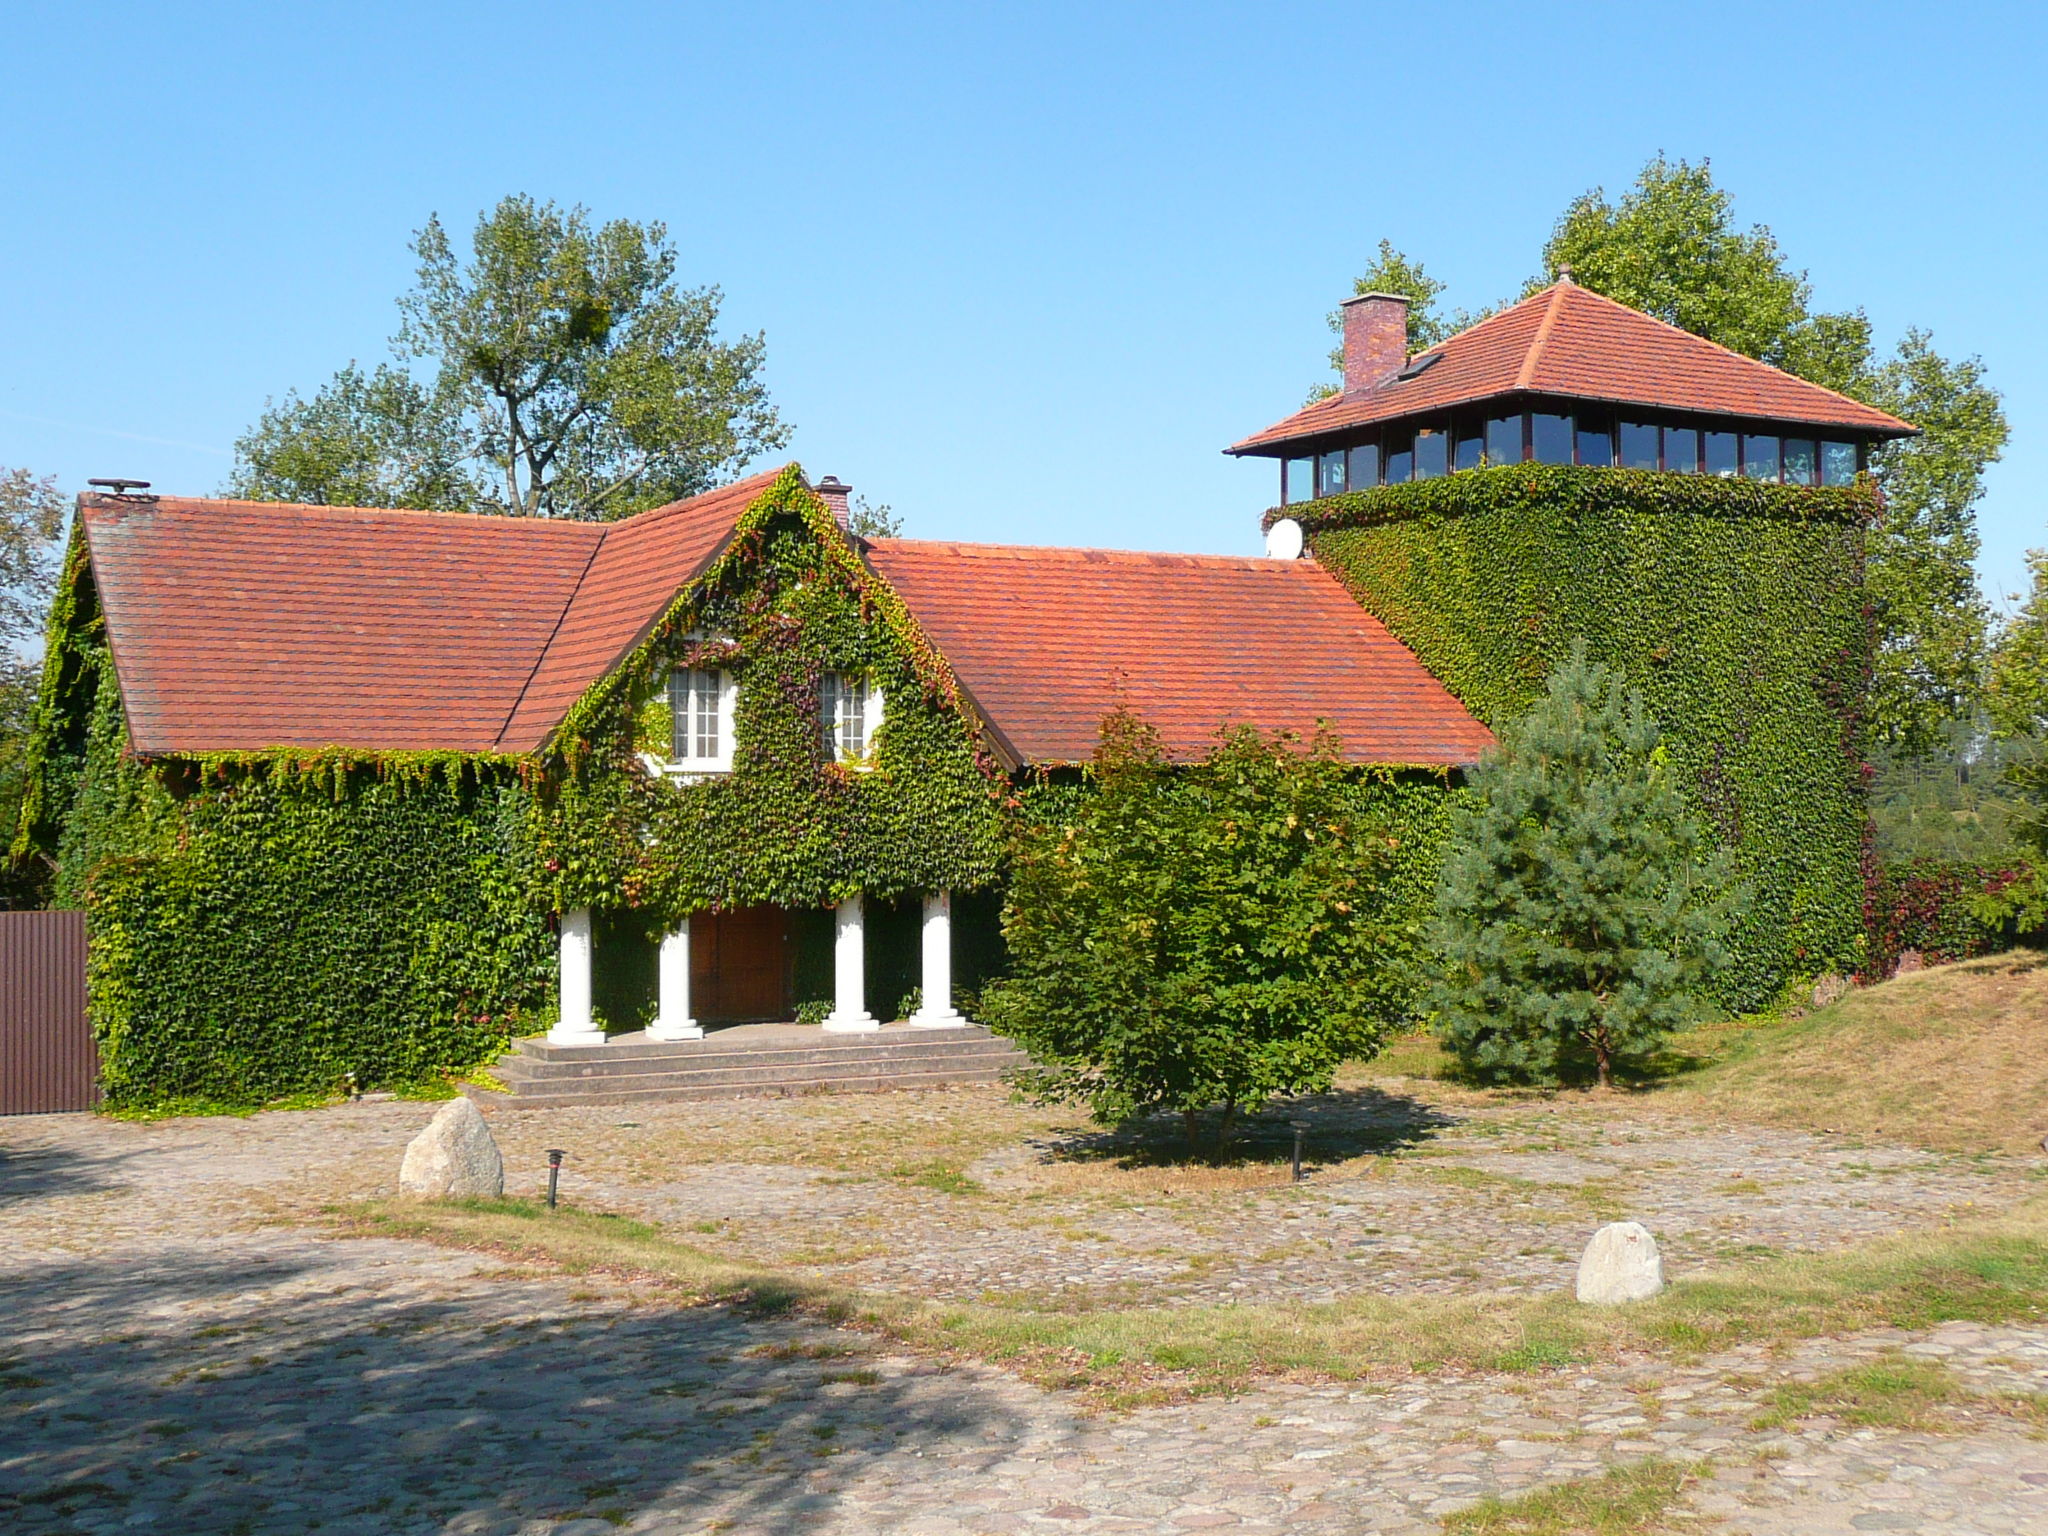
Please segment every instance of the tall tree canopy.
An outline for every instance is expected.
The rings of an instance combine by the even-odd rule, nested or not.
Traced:
[[[1888,507],[1872,544],[1869,585],[1881,635],[1870,705],[1876,737],[1885,747],[1911,754],[1939,748],[1950,722],[1973,709],[1984,675],[1988,614],[1972,570],[1979,546],[1975,517],[1986,467],[1998,458],[2009,433],[1998,393],[1986,383],[1980,359],[1946,359],[1923,330],[1909,330],[1889,359],[1876,355],[1869,318],[1862,310],[1814,312],[1808,275],[1789,266],[1768,226],[1738,226],[1729,194],[1714,182],[1708,162],[1673,161],[1659,154],[1616,201],[1596,187],[1568,205],[1541,251],[1541,273],[1524,288],[1533,293],[1569,268],[1576,282],[1708,339],[1884,409],[1923,428],[1923,436],[1888,445],[1874,464]],[[1427,346],[1491,311],[1440,317],[1435,306],[1444,286],[1384,240],[1374,263],[1357,281],[1358,290],[1409,292],[1411,347]]]
[[[37,477],[27,470],[0,468],[0,815],[11,838],[22,792],[24,755],[40,672],[40,661],[30,659],[26,649],[41,635],[58,574],[58,539],[64,524],[65,500],[53,479]],[[27,869],[0,866],[0,908],[30,904],[33,898]]]
[[[230,494],[316,503],[458,507],[517,514],[606,520],[703,491],[789,438],[760,377],[766,348],[760,334],[723,342],[716,331],[722,295],[716,287],[682,288],[676,282],[677,255],[663,224],[615,220],[595,226],[586,211],[513,195],[479,218],[465,257],[435,216],[413,239],[418,281],[403,298],[393,361],[366,372],[352,362],[308,400],[293,392],[271,405],[237,444]]]

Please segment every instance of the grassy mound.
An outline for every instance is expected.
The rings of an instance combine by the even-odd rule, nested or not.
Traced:
[[[1809,1130],[1839,1131],[1944,1151],[2025,1153],[2037,1151],[2048,1132],[2048,956],[2022,952],[1939,967],[1851,993],[1840,1002],[1794,1022],[1728,1032],[1721,1060],[1672,1084],[1668,1091],[1731,1118]]]

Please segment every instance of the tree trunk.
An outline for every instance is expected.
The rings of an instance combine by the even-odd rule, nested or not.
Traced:
[[[1188,1154],[1191,1158],[1199,1153],[1199,1143],[1197,1123],[1197,1111],[1191,1107],[1182,1110]]]
[[[1215,1144],[1215,1161],[1221,1162],[1227,1150],[1234,1123],[1236,1108],[1235,1099],[1225,1099],[1224,1109]]]
[[[1594,1031],[1591,1042],[1595,1053],[1598,1085],[1603,1089],[1611,1087],[1611,1048],[1605,1030]]]

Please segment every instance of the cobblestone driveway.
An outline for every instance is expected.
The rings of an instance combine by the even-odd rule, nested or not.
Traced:
[[[1735,1533],[2048,1532],[2048,1447],[1987,1412],[1953,1435],[1747,1427],[1772,1384],[1896,1348],[1937,1356],[1984,1389],[2048,1391],[2048,1330],[1959,1327],[1725,1355],[1680,1367],[1657,1361],[1511,1377],[1428,1377],[1369,1390],[1280,1383],[1225,1401],[1099,1417],[999,1374],[902,1358],[856,1335],[680,1307],[630,1284],[508,1272],[487,1259],[394,1242],[319,1239],[299,1221],[320,1203],[388,1188],[401,1147],[432,1106],[376,1103],[308,1113],[137,1126],[68,1116],[0,1123],[0,1267],[8,1324],[0,1358],[0,1529],[19,1531],[469,1533],[744,1532],[1423,1532],[1478,1495],[1587,1475],[1646,1454],[1714,1462],[1687,1504]],[[1200,1188],[1142,1168],[1106,1175],[1017,1149],[1050,1133],[989,1093],[915,1099],[761,1102],[654,1110],[494,1117],[520,1186],[533,1187],[546,1145],[569,1145],[578,1198],[718,1230],[740,1252],[812,1244],[823,1268],[918,1290],[1145,1286],[1187,1296],[1309,1273],[1310,1285],[1554,1284],[1560,1259],[1501,1253],[1537,1232],[1565,1251],[1614,1200],[1660,1225],[1676,1254],[1713,1253],[1757,1232],[1775,1246],[1826,1246],[2032,1188],[2031,1170],[1669,1122],[1624,1106],[1589,1115],[1538,1104],[1463,1111],[1412,1159],[1339,1159],[1307,1193],[1255,1182]],[[1131,1277],[1131,1260],[1174,1245],[1243,1257]],[[1454,1275],[1430,1222],[1482,1240],[1481,1280]],[[929,1175],[927,1148],[963,1165],[987,1195]],[[1292,1228],[1277,1259],[1241,1237],[1245,1222]],[[847,1257],[850,1229],[891,1250]],[[1032,1235],[1059,1252],[1030,1258]]]

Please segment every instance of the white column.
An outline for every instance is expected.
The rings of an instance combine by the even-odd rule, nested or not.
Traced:
[[[918,1028],[946,1028],[963,1026],[967,1021],[952,1006],[950,892],[927,893],[923,898],[922,936],[921,999],[919,1009],[908,1022]]]
[[[864,911],[862,896],[855,894],[835,907],[835,937],[834,956],[835,994],[833,1011],[823,1022],[823,1030],[830,1032],[866,1032],[878,1030],[881,1025],[865,1009]]]
[[[550,1045],[602,1045],[606,1035],[596,1025],[592,1016],[593,935],[591,910],[584,907],[562,913],[559,925],[559,1019],[546,1038]]]
[[[692,1016],[690,990],[690,956],[691,918],[685,917],[679,927],[661,939],[659,954],[657,1017],[647,1030],[648,1039],[660,1041],[673,1041],[702,1038],[705,1030]]]

